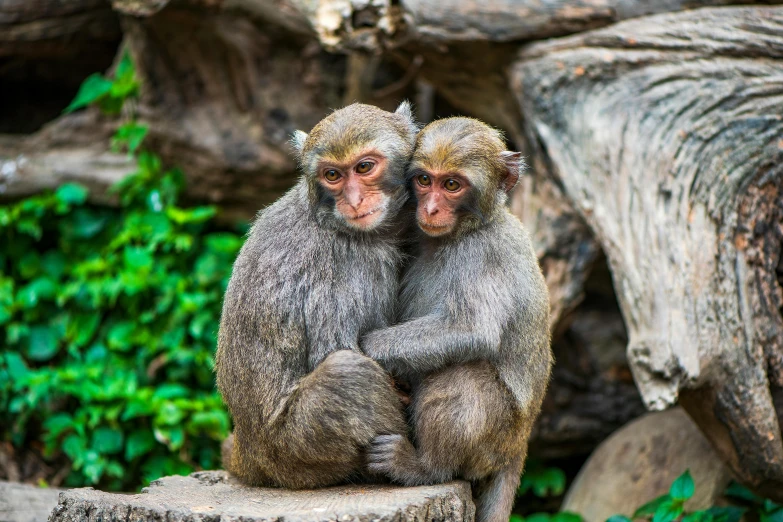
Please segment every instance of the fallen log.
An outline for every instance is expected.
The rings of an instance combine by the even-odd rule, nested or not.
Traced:
[[[783,500],[783,443],[769,385],[780,386],[783,378],[783,294],[778,272],[783,236],[783,80],[779,63],[783,55],[783,8],[747,8],[697,9],[628,21],[605,29],[532,45],[522,50],[511,70],[512,86],[523,112],[529,140],[540,144],[541,161],[551,166],[550,173],[590,227],[607,256],[629,334],[628,359],[644,401],[650,409],[662,409],[680,401],[738,476],[764,494]]]

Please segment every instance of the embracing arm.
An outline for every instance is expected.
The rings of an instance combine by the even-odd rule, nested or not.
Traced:
[[[491,360],[497,352],[500,341],[500,329],[489,323],[477,321],[472,324],[456,325],[451,321],[440,315],[432,314],[372,332],[362,339],[361,347],[365,354],[379,362],[386,369],[392,371],[412,370],[425,373],[433,371],[450,364],[475,360]]]

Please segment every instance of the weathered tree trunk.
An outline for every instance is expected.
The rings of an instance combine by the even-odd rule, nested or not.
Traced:
[[[273,520],[295,520],[303,522],[326,522],[336,520],[351,520],[359,522],[413,522],[421,520],[436,522],[473,522],[475,511],[469,483],[457,481],[436,485],[405,488],[375,485],[359,485],[299,491],[244,486],[223,472],[196,472],[186,477],[174,476],[156,480],[138,495],[110,494],[88,488],[65,491],[48,519],[53,522],[81,522],[85,520],[164,520],[174,522],[197,520],[241,520],[247,522],[263,522]]]
[[[780,312],[783,300],[777,273],[783,236],[783,65],[783,8],[735,8],[699,10],[630,21],[599,31],[530,46],[522,51],[511,71],[512,85],[523,111],[530,140],[541,143],[541,152],[552,165],[551,173],[595,233],[608,257],[629,335],[628,357],[642,395],[649,408],[661,410],[679,399],[738,475],[767,495],[780,499],[783,491],[783,444],[769,386],[781,384],[783,328]]]

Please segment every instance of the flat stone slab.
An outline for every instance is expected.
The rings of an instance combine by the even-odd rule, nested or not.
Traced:
[[[101,492],[90,488],[74,489],[63,492],[56,507],[49,518],[49,522],[99,521],[232,522],[350,522],[473,522],[475,510],[469,483],[457,481],[439,485],[403,488],[387,485],[354,485],[312,490],[295,491],[280,489],[247,487],[223,471],[204,471],[185,476],[170,476],[155,481],[140,494],[131,495]]]

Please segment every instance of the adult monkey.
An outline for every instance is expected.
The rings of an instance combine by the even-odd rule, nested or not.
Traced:
[[[544,397],[553,361],[550,345],[548,293],[530,239],[519,221],[506,209],[506,193],[516,184],[521,166],[520,153],[506,151],[500,132],[471,118],[448,118],[431,123],[420,132],[409,175],[417,201],[416,221],[423,232],[417,255],[403,277],[400,299],[403,323],[368,334],[361,343],[364,352],[413,385],[412,410],[416,446],[400,434],[378,436],[369,452],[370,468],[406,485],[440,482],[459,476],[476,483],[478,522],[507,522],[527,452],[527,442]]]
[[[258,215],[234,266],[223,304],[216,359],[217,385],[234,419],[235,431],[223,446],[223,466],[247,484],[296,488],[312,488],[341,483],[358,475],[367,468],[364,451],[376,435],[406,432],[400,401],[387,373],[375,362],[358,352],[358,340],[362,334],[389,324],[395,309],[400,258],[395,217],[406,200],[405,169],[413,151],[417,127],[406,101],[393,114],[369,105],[354,104],[334,112],[317,124],[309,135],[297,130],[292,140],[303,175],[295,187]]]

